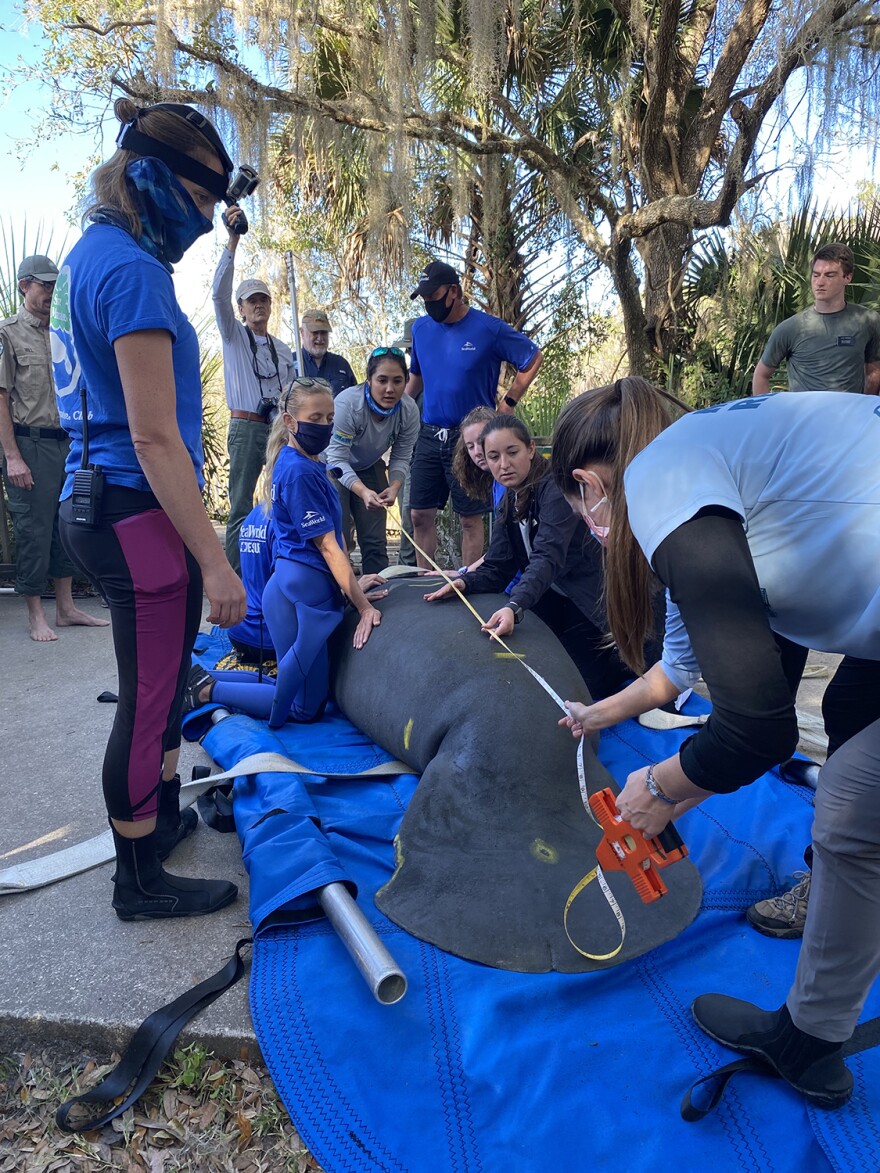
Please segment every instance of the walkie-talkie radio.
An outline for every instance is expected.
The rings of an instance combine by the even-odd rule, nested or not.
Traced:
[[[81,390],[83,436],[81,466],[74,473],[71,502],[72,506],[72,523],[95,528],[100,521],[104,482],[104,473],[99,467],[88,463],[89,446],[88,427],[88,415],[85,384]]]

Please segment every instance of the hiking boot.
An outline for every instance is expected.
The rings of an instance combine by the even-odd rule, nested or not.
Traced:
[[[780,939],[795,939],[803,936],[809,898],[811,876],[811,872],[795,872],[794,877],[797,881],[794,887],[778,896],[760,901],[749,908],[746,914],[748,922],[762,934]]]
[[[697,997],[691,1007],[695,1022],[711,1038],[734,1050],[756,1057],[818,1107],[829,1109],[841,1107],[850,1099],[853,1087],[853,1077],[843,1060],[843,1043],[828,1042],[807,1034],[795,1026],[785,1004],[778,1011],[764,1011],[748,1002],[718,994],[710,994]]]
[[[179,800],[181,785],[179,773],[170,780],[161,780],[158,793],[157,818],[155,831],[157,855],[160,861],[165,861],[177,845],[196,830],[198,823],[198,813],[190,807],[180,811]]]
[[[114,885],[113,906],[118,917],[123,920],[163,919],[206,915],[224,907],[233,901],[239,892],[235,884],[226,881],[182,878],[163,871],[159,860],[155,833],[136,839],[126,839],[111,824],[117,863]]]
[[[205,687],[209,685],[213,687],[216,679],[200,664],[194,664],[191,668],[184,690],[182,705],[182,713],[186,714],[200,708],[210,702],[200,699],[200,694]]]

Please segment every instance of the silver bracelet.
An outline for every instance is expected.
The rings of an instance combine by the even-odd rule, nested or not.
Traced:
[[[678,801],[667,796],[660,787],[654,776],[655,763],[648,767],[645,783],[650,794],[668,805],[678,805]]]

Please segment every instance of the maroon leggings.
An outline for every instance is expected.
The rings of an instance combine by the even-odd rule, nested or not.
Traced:
[[[60,507],[60,536],[69,556],[91,580],[109,605],[118,672],[119,701],[103,764],[103,791],[109,815],[117,821],[136,821],[155,817],[163,754],[179,746],[182,693],[190,667],[191,653],[203,612],[201,571],[152,494],[109,484],[105,490],[101,522],[94,529],[72,523],[69,499]]]

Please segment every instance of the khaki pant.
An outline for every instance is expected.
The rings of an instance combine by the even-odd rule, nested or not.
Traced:
[[[10,514],[13,522],[16,546],[16,593],[26,596],[39,596],[46,590],[49,578],[71,578],[75,569],[61,545],[58,529],[58,509],[60,493],[65,479],[64,468],[70,441],[17,435],[16,440],[22,458],[30,469],[34,483],[31,489],[23,489],[10,484],[4,458],[3,469]]]

